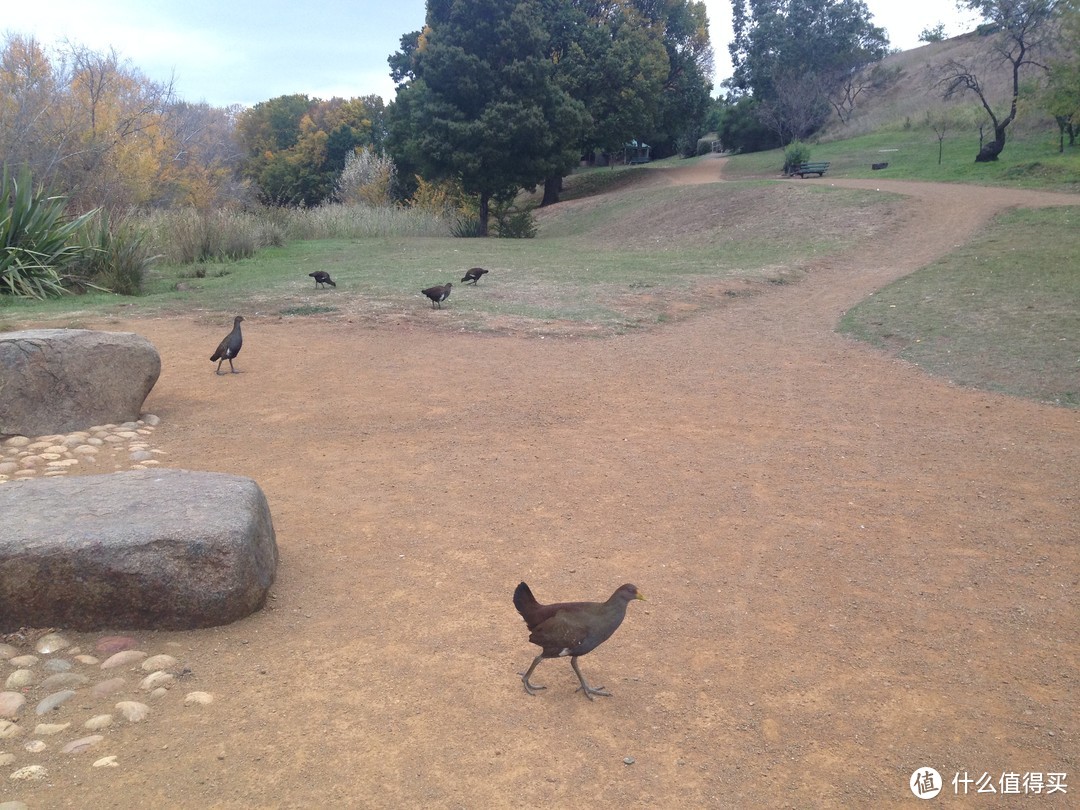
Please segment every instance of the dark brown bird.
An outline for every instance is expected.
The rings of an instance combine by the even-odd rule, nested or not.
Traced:
[[[321,285],[329,284],[331,286],[336,288],[336,283],[331,278],[328,272],[320,270],[307,274],[315,280],[317,289]]]
[[[474,286],[480,278],[489,272],[488,270],[478,267],[474,267],[466,271],[465,276],[460,280],[463,282],[471,282]]]
[[[240,325],[244,318],[239,315],[235,317],[233,330],[223,339],[210,359],[219,362],[215,374],[220,374],[221,363],[225,360],[229,360],[231,372],[238,373],[233,366],[233,360],[240,352],[243,342]]]
[[[578,666],[577,658],[590,652],[610,637],[623,621],[628,603],[636,599],[645,600],[633,584],[623,584],[605,603],[577,602],[543,605],[538,603],[526,583],[522,582],[515,588],[513,603],[531,631],[529,641],[543,648],[541,654],[536,657],[526,672],[520,674],[525,688],[530,695],[546,687],[533,684],[528,680],[543,658],[571,656],[571,665],[581,684],[577,691],[582,691],[592,701],[594,695],[611,696],[603,687],[591,687],[585,680]]]
[[[436,308],[436,304],[441,310],[441,302],[445,301],[451,293],[452,283],[448,282],[444,285],[438,285],[422,290],[422,293],[430,299],[432,303],[432,308]]]

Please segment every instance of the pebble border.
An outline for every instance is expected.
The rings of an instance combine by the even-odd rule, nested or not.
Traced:
[[[96,468],[87,472],[110,472],[123,469],[147,469],[160,463],[155,456],[164,455],[165,451],[151,447],[149,441],[161,418],[153,414],[143,414],[139,420],[117,424],[107,424],[65,434],[52,434],[32,438],[19,435],[9,436],[0,440],[0,483],[37,477],[47,478],[65,476],[78,464]]]

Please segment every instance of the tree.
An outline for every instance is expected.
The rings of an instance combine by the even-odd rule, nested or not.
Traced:
[[[943,42],[946,38],[945,27],[943,23],[938,23],[935,27],[925,27],[920,33],[918,39],[921,42],[930,43]]]
[[[736,93],[751,94],[773,122],[773,128],[782,133],[784,140],[807,137],[825,121],[821,113],[828,110],[831,96],[843,96],[842,86],[862,68],[885,57],[888,49],[888,39],[883,29],[873,25],[871,15],[863,0],[732,0],[734,36],[729,48],[735,70],[728,84]]]
[[[1077,130],[1080,126],[1080,0],[1064,0],[1060,3],[1062,40],[1066,45],[1061,56],[1052,60],[1049,65],[1048,81],[1042,97],[1043,104],[1054,117],[1059,127],[1059,151],[1064,152],[1066,134],[1070,147],[1075,145]]]
[[[396,162],[423,168],[429,179],[457,178],[466,192],[479,197],[479,233],[487,236],[491,200],[509,197],[522,187],[533,188],[546,177],[567,172],[579,160],[578,143],[590,120],[584,106],[555,81],[551,50],[550,19],[541,0],[477,0],[469,3],[429,0],[425,28],[406,54],[390,57],[395,76],[406,80],[398,89],[390,135]]]
[[[666,83],[670,73],[670,64],[663,36],[664,27],[653,24],[631,3],[566,2],[555,0],[548,6],[552,22],[551,58],[556,83],[587,110],[588,119],[581,133],[569,133],[578,156],[598,150],[611,153],[621,151],[627,142],[634,139],[643,140],[656,131]],[[542,205],[557,203],[562,180],[561,172],[545,178]]]
[[[12,35],[5,38],[0,56],[0,154],[8,165],[29,167],[37,181],[66,195],[75,211],[101,206],[114,210],[181,203],[207,207],[244,194],[244,189],[234,176],[238,155],[233,135],[236,111],[187,104],[175,97],[170,83],[152,82],[114,51],[96,52],[71,42],[47,50],[34,39]]]
[[[370,146],[384,138],[384,111],[378,96],[350,99],[333,98],[328,101],[310,98],[305,95],[287,95],[257,104],[240,115],[237,125],[237,136],[246,154],[242,168],[242,174],[258,185],[260,198],[267,203],[282,205],[317,205],[331,198],[349,156],[359,147]]]
[[[945,63],[940,81],[946,99],[971,92],[976,95],[989,118],[994,132],[993,139],[983,144],[975,158],[976,162],[996,161],[1006,145],[1007,129],[1016,118],[1021,88],[1021,72],[1026,68],[1035,68],[1045,72],[1048,66],[1040,61],[1040,54],[1048,48],[1057,32],[1056,24],[1059,0],[963,0],[963,5],[980,14],[993,32],[988,50],[979,61],[952,59]],[[1010,86],[1009,108],[1007,114],[996,110],[984,87],[983,78],[989,71],[1004,69],[1009,72]]]

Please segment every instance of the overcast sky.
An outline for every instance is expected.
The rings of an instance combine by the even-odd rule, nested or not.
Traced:
[[[323,99],[375,94],[392,101],[394,89],[388,74],[387,56],[398,49],[401,35],[423,27],[425,0],[312,0],[286,3],[279,0],[186,0],[180,3],[141,0],[11,0],[0,17],[0,32],[34,36],[45,47],[67,39],[101,52],[113,48],[149,78],[161,82],[173,77],[178,95],[185,100],[223,106],[235,103],[249,105],[296,92]],[[919,46],[918,34],[942,22],[949,37],[974,29],[975,17],[956,11],[952,0],[866,0],[876,24],[886,29],[893,47],[905,50]],[[731,70],[726,47],[731,37],[731,0],[706,0],[716,63],[714,95]]]

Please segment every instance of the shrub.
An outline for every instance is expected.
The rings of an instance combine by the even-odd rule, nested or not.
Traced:
[[[809,146],[799,141],[794,141],[789,144],[785,150],[783,172],[786,175],[791,174],[798,168],[800,164],[809,161],[811,152]]]
[[[496,217],[496,231],[498,236],[502,238],[535,238],[538,228],[531,210],[526,210],[501,212]]]
[[[17,178],[11,176],[5,164],[0,177],[0,294],[41,299],[62,295],[65,291],[61,275],[83,250],[75,241],[76,233],[96,212],[89,212],[73,219],[65,216],[67,200],[62,196],[49,196],[41,189],[34,190],[30,170],[24,166]]]
[[[450,227],[450,232],[453,237],[462,238],[477,238],[483,236],[481,224],[479,217],[469,216],[462,216]]]
[[[392,204],[392,190],[395,184],[397,171],[393,159],[378,153],[369,147],[365,147],[359,152],[353,152],[346,156],[345,166],[338,180],[335,192],[335,199],[339,202],[350,204],[364,204],[372,206],[387,206]]]

